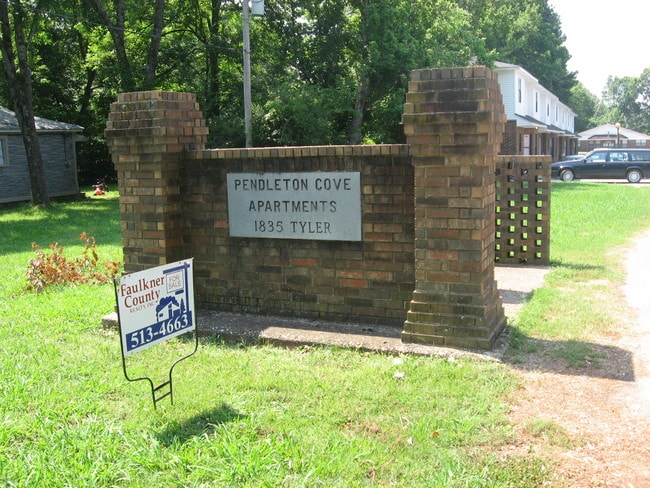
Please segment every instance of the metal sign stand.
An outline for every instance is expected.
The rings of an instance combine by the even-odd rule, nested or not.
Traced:
[[[196,328],[193,299],[192,260],[162,266],[142,272],[125,275],[114,280],[118,319],[121,342],[123,371],[126,379],[131,382],[140,381],[148,381],[151,388],[152,399],[155,410],[159,401],[169,396],[173,406],[173,390],[172,373],[177,364],[195,354],[198,349],[198,335]],[[146,376],[135,378],[129,376],[126,363],[126,357],[156,344],[162,343],[172,338],[185,334],[191,331],[194,333],[194,350],[174,362],[170,368],[167,380],[155,387],[153,380]],[[128,318],[123,323],[123,314]]]
[[[126,363],[126,358],[123,352],[122,357],[123,371],[126,379],[131,382],[140,381],[148,381],[151,388],[152,398],[154,409],[157,409],[157,403],[168,396],[170,397],[171,406],[173,403],[173,388],[172,375],[174,367],[197,352],[199,343],[198,339],[198,335],[195,330],[194,334],[195,340],[195,346],[192,352],[179,359],[173,363],[169,371],[168,380],[155,387],[152,378],[146,377],[132,378],[128,375]],[[168,391],[160,394],[166,386],[169,386]],[[120,319],[118,310],[118,324],[121,324]],[[120,335],[121,333],[121,325],[120,326]]]

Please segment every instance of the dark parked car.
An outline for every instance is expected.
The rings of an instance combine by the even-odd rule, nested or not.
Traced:
[[[558,178],[564,181],[571,181],[575,179],[626,179],[631,183],[636,183],[645,177],[650,176],[650,149],[637,149],[617,148],[615,149],[597,149],[587,154],[581,159],[556,162],[551,165],[551,173],[553,178]]]
[[[562,161],[568,161],[581,160],[585,158],[586,154],[572,154],[570,155],[566,155]]]

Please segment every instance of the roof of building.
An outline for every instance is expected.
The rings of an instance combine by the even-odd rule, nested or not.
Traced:
[[[534,118],[534,117],[515,114],[512,118],[512,120],[516,120],[518,127],[540,130],[540,133],[549,133],[569,136],[576,140],[576,135],[569,131],[554,125],[545,123]]]
[[[84,128],[78,125],[55,121],[39,117],[35,117],[36,127],[38,131],[67,132],[82,132]],[[3,107],[0,107],[0,133],[11,133],[20,132],[20,128],[15,113]]]
[[[522,67],[518,65],[513,64],[499,61],[494,61],[494,65],[496,69],[510,69],[514,70],[521,71],[528,75],[528,76],[536,81],[539,81],[535,77]]]
[[[597,127],[580,132],[578,135],[581,140],[597,139],[602,138],[606,138],[610,139],[619,136],[622,138],[630,140],[650,140],[650,135],[638,132],[621,126],[618,133],[615,124],[609,123]]]

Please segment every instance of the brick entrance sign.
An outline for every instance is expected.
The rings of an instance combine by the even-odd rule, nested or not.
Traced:
[[[495,231],[508,238],[507,258],[521,262],[546,259],[543,233],[548,215],[532,205],[531,189],[501,186],[502,206],[508,205],[507,228],[495,230],[495,174],[498,150],[504,128],[504,117],[496,75],[485,67],[414,71],[402,118],[409,145],[332,146],[230,149],[204,149],[208,130],[194,94],[157,91],[121,94],[112,106],[105,134],[118,173],[125,267],[128,273],[187,258],[194,258],[196,304],[201,308],[230,312],[392,326],[401,331],[404,342],[490,349],[506,322],[494,277]],[[511,160],[500,174],[517,180],[533,172],[518,170],[519,161]],[[514,207],[526,212],[520,220],[529,243],[515,233]],[[547,197],[546,188],[538,196]]]
[[[506,322],[494,275],[495,201],[495,179],[496,159],[504,130],[505,118],[496,74],[484,67],[461,68],[414,71],[407,96],[403,121],[415,174],[415,288],[402,335],[403,342],[409,342],[490,349]]]

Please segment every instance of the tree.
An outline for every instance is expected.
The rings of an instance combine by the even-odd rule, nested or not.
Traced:
[[[336,144],[366,142],[390,143],[404,140],[400,122],[410,71],[415,68],[467,65],[472,58],[487,66],[497,59],[519,64],[539,78],[543,85],[564,99],[576,79],[566,71],[567,54],[558,19],[545,0],[484,0],[275,0],[266,2],[266,16],[252,19],[251,28],[254,141],[266,145]],[[85,148],[92,149],[80,156],[80,166],[93,165],[100,157],[107,110],[119,91],[155,89],[196,92],[210,130],[210,145],[222,147],[243,145],[241,0],[153,0],[145,3],[132,0],[39,0],[38,11],[43,12],[38,31],[30,34],[30,60],[35,71],[33,94],[36,109],[52,118],[62,117],[87,128]],[[0,79],[0,98],[9,91]]]
[[[518,65],[525,69],[538,79],[542,85],[566,103],[570,98],[570,90],[576,82],[576,74],[567,70],[567,63],[570,56],[564,44],[565,37],[562,31],[559,17],[548,4],[548,0],[523,0],[516,2],[509,0],[487,0],[478,2],[473,0],[457,0],[458,4],[472,14],[472,25],[485,38],[486,48],[493,53],[494,59]]]
[[[102,24],[109,32],[115,52],[120,75],[119,80],[121,91],[150,90],[156,86],[156,70],[161,41],[164,28],[164,13],[166,0],[154,0],[153,10],[149,10],[149,2],[143,2],[131,7],[133,12],[127,12],[126,0],[112,0],[113,7],[112,11],[104,5],[103,0],[86,0],[98,16]],[[127,32],[127,17],[128,13],[134,24],[151,25],[151,31],[147,37],[148,41],[148,47],[138,49],[136,58],[144,58],[144,70],[140,74],[135,67],[142,63],[134,63],[127,47]],[[136,45],[141,38],[134,38],[133,43]],[[149,30],[148,26],[142,28]]]
[[[466,66],[471,57],[486,58],[482,41],[472,34],[467,13],[448,0],[386,0],[380,1],[358,0],[350,3],[358,10],[358,21],[353,24],[358,33],[350,38],[358,40],[353,46],[351,59],[357,84],[353,115],[351,123],[349,144],[359,144],[366,135],[372,140],[378,139],[382,142],[393,142],[397,136],[398,123],[402,112],[408,76],[412,69],[421,67]],[[372,135],[368,131],[368,121],[373,121],[374,130]]]
[[[638,121],[638,125],[636,130],[648,134],[650,133],[650,68],[646,68],[641,74],[638,80],[638,91],[639,95],[638,102],[640,110]]]
[[[598,113],[600,102],[597,97],[587,90],[585,86],[578,82],[572,89],[569,104],[574,112],[576,113],[575,126],[575,133],[581,132],[593,126],[593,119]]]
[[[609,77],[604,90],[602,102],[606,110],[606,122],[619,122],[625,127],[644,133],[650,132],[650,67],[638,77]]]
[[[25,25],[28,15],[26,10],[19,0],[0,1],[0,18],[2,41],[2,54],[5,73],[7,78],[10,96],[21,132],[26,153],[30,180],[32,203],[36,205],[50,206],[50,199],[48,194],[43,161],[35,122],[32,97],[31,69],[28,60],[28,43],[25,33]]]
[[[253,103],[253,124],[256,143],[262,145],[308,145],[334,143],[345,143],[347,139],[346,131],[350,120],[352,89],[348,84],[351,71],[346,62],[345,50],[349,44],[348,18],[345,14],[347,0],[332,0],[327,2],[308,0],[280,0],[267,3],[265,17],[251,19],[251,32]]]
[[[264,33],[262,52],[255,52],[253,73],[264,73],[255,80],[259,100],[266,94],[263,111],[267,116],[260,122],[266,135],[281,134],[284,141],[291,134],[311,138],[320,130],[320,138],[311,143],[395,142],[402,139],[400,123],[408,77],[413,68],[449,65],[464,66],[473,55],[485,59],[482,41],[472,33],[467,13],[448,0],[334,0],[329,2],[313,1],[278,0],[270,6]],[[313,125],[316,113],[321,121]]]
[[[234,0],[169,0],[167,7],[168,16],[166,37],[167,41],[161,47],[159,85],[171,89],[179,89],[196,92],[210,129],[210,144],[224,147],[244,144],[243,134],[242,47],[242,4]],[[258,27],[258,19],[251,19],[252,34]],[[252,62],[257,60],[256,52]]]

